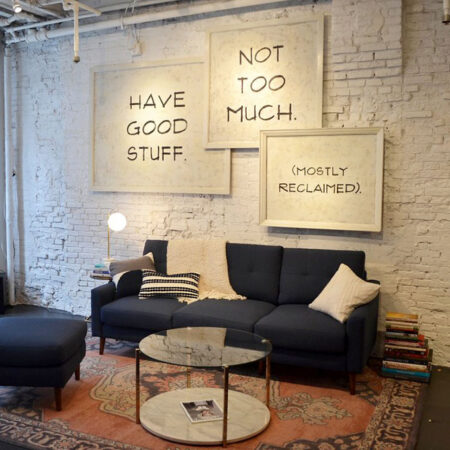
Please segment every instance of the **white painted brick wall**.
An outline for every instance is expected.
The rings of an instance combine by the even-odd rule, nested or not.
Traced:
[[[450,365],[450,29],[441,24],[442,1],[436,0],[335,0],[283,9],[243,13],[235,16],[204,18],[139,29],[139,34],[144,44],[144,54],[135,61],[203,55],[204,51],[203,30],[220,25],[286,17],[302,17],[306,14],[327,13],[324,85],[324,127],[384,126],[386,135],[383,232],[379,234],[268,228],[258,226],[258,152],[254,150],[232,152],[232,196],[108,193],[89,192],[88,174],[89,150],[89,70],[93,65],[129,62],[133,60],[127,48],[127,36],[121,31],[81,37],[81,64],[72,65],[72,44],[70,38],[16,46],[13,61],[16,86],[14,94],[17,198],[16,261],[19,297],[24,301],[64,309],[83,314],[89,314],[90,289],[99,283],[88,279],[89,270],[106,254],[106,216],[111,209],[121,210],[128,217],[129,225],[122,233],[112,235],[112,253],[116,258],[140,255],[145,238],[202,237],[223,237],[236,242],[273,243],[294,247],[357,249],[366,251],[368,275],[382,282],[380,330],[386,310],[417,312],[421,315],[422,328],[434,347],[435,363]]]

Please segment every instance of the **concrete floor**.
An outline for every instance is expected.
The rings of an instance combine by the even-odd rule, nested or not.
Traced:
[[[427,391],[419,432],[419,437],[415,450],[450,450],[450,368],[437,367],[433,367],[433,372],[430,384]]]
[[[432,378],[427,390],[419,432],[418,440],[415,450],[450,450],[450,368],[446,368],[434,367]],[[59,316],[62,317],[73,316],[72,314],[64,311],[57,310],[28,305],[15,305],[17,306],[7,308],[4,314],[9,316],[14,315],[37,317]],[[20,450],[25,448],[1,442],[1,435],[0,438],[0,450]]]

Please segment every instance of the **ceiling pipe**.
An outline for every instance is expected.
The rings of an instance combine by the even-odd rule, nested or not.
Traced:
[[[62,19],[56,19],[30,24],[12,27],[10,27],[2,31],[9,33],[14,33],[28,29],[36,28],[40,28],[52,25],[66,22],[73,21],[73,17],[69,17]],[[89,14],[80,15],[78,20],[95,17],[97,16],[97,14],[87,13]]]
[[[14,21],[24,20],[28,22],[35,22],[39,20],[38,18],[33,15],[22,12],[23,13],[14,14],[5,19],[0,19],[0,27],[4,27],[8,26],[12,23],[16,22]]]
[[[175,3],[176,0],[147,0],[145,1],[136,1],[134,5],[133,4],[134,9],[143,7],[148,6],[158,6],[169,3]],[[100,10],[104,12],[108,12],[117,10],[130,8],[130,3],[132,2],[125,2],[127,3],[123,3],[99,8]]]
[[[135,8],[139,8],[144,6],[165,4],[166,3],[174,3],[178,0],[145,0],[141,1],[137,0],[134,6]],[[96,8],[103,12],[112,11],[129,8],[131,3],[130,1],[116,4],[109,6],[103,6]],[[49,6],[63,3],[63,0],[41,0],[40,3],[41,6]]]
[[[74,56],[73,60],[76,64],[80,61],[79,52],[79,11],[80,7],[92,13],[97,15],[101,15],[101,12],[95,9],[76,0],[63,0],[63,6],[64,10],[72,10],[74,15],[73,19],[74,23]]]
[[[254,6],[260,6],[266,4],[273,4],[279,6],[284,3],[290,2],[290,0],[285,0],[274,2],[274,0],[229,0],[227,1],[214,2],[214,5],[210,2],[200,5],[190,5],[182,7],[172,11],[148,12],[127,17],[107,20],[86,25],[80,26],[79,33],[95,32],[124,26],[155,22],[176,18],[193,16],[206,13],[217,12],[222,12],[230,10],[238,10]],[[71,28],[62,28],[53,30],[41,30],[35,34],[39,34],[39,40],[50,39],[74,34]],[[6,44],[11,44],[24,41],[29,42],[36,40],[35,35],[30,38],[29,36],[20,36],[6,40]]]
[[[71,21],[73,20],[73,17],[67,17],[62,19],[56,19],[40,22],[33,24],[21,25],[23,26],[10,27],[2,31],[9,33],[14,33],[18,31],[35,28],[39,28]],[[101,13],[115,12],[113,11],[125,10],[129,7],[129,3],[122,3],[120,4],[98,8]],[[148,0],[146,1],[140,2],[135,5],[135,9],[136,8],[158,4],[174,3],[174,0]],[[99,14],[88,13],[79,16],[79,20],[90,18],[97,16]],[[57,1],[53,0],[43,4],[53,5],[51,4],[61,3],[62,0]],[[6,18],[9,16],[5,14]]]
[[[38,6],[32,5],[28,3],[23,1],[19,1],[18,3],[22,6],[23,10],[30,12],[37,15],[44,16],[49,16],[58,18],[62,18],[64,17],[60,14],[55,12],[49,9],[42,8]]]
[[[6,266],[6,230],[5,213],[6,215],[5,206],[5,172],[6,174],[5,165],[5,150],[4,146],[5,142],[5,137],[4,120],[0,120],[0,195],[0,270],[5,270]],[[3,87],[4,79],[4,55],[5,49],[4,45],[0,42],[0,86]],[[4,92],[3,88],[0,88],[0,117],[4,117]],[[6,298],[4,298],[4,302],[6,302]]]
[[[96,9],[78,1],[79,0],[62,0],[63,9],[67,11],[72,10],[73,10],[75,14],[75,9],[79,10],[80,6],[83,9],[88,11],[96,15],[100,16],[101,12],[97,9]]]
[[[6,48],[3,60],[4,74],[3,96],[4,100],[4,142],[5,164],[5,214],[6,236],[6,255],[7,259],[6,264],[9,305],[15,304],[15,267],[14,246],[13,225],[14,221],[13,186],[14,174],[12,135],[11,112],[11,69],[11,50]]]

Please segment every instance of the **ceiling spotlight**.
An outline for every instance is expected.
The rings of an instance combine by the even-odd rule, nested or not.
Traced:
[[[17,1],[13,1],[13,9],[14,13],[16,13],[17,14],[22,12],[22,8],[21,4]]]

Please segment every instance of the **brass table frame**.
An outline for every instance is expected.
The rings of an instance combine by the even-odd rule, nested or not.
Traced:
[[[227,365],[222,366],[223,374],[223,389],[224,393],[223,408],[223,413],[224,417],[223,422],[222,447],[227,447],[228,417],[228,402],[229,380],[229,366]],[[140,366],[141,352],[139,348],[135,348],[136,372],[136,424],[140,424]],[[271,352],[265,358],[265,373],[266,401],[266,406],[270,409],[270,392],[271,362],[270,360]],[[191,384],[191,367],[187,367],[187,387],[190,388]],[[269,343],[269,341],[264,338],[263,343]]]

